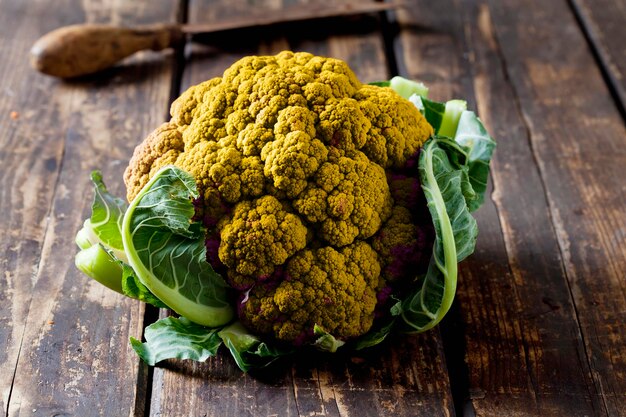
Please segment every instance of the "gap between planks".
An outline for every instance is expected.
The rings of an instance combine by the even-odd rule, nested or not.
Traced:
[[[577,22],[582,32],[610,93],[623,120],[626,122],[626,92],[620,81],[619,67],[612,69],[610,51],[605,51],[601,46],[602,41],[599,36],[594,27],[593,20],[585,11],[585,7],[581,4],[581,0],[567,0]],[[618,54],[617,59],[620,58]]]
[[[153,392],[154,376],[154,367],[141,362],[137,380],[136,392],[138,397],[136,402],[135,417],[150,417]],[[172,103],[181,93],[182,80],[185,71],[186,61],[186,54],[187,45],[191,43],[190,37],[186,37],[184,42],[174,49],[174,56],[172,64],[172,74],[170,82],[169,102],[163,115],[163,122],[169,120],[169,109]],[[146,327],[160,319],[160,313],[165,311],[156,307],[146,304],[143,319],[142,340],[144,336]],[[178,0],[179,4],[178,10],[176,14],[176,22],[180,24],[184,24],[188,23],[189,11],[189,0]],[[142,410],[140,407],[141,402]]]

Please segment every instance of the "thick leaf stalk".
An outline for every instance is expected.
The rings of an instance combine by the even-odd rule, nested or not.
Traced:
[[[234,315],[228,286],[220,275],[216,273],[206,259],[205,235],[204,230],[199,223],[190,221],[194,214],[192,199],[198,196],[194,179],[189,174],[173,166],[166,166],[156,174],[133,201],[126,212],[122,226],[122,234],[124,249],[128,257],[129,263],[139,279],[157,298],[165,302],[172,310],[198,324],[211,327],[221,326],[231,321]]]

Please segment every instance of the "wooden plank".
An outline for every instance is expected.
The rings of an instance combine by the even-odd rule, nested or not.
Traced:
[[[480,230],[491,235],[490,242],[479,248],[468,264],[466,284],[460,291],[459,302],[467,307],[467,357],[470,381],[469,400],[477,415],[518,415],[573,416],[596,415],[602,412],[602,403],[596,395],[565,272],[556,234],[545,195],[545,185],[534,157],[529,131],[517,102],[516,92],[509,82],[506,72],[501,70],[505,64],[491,25],[487,5],[468,9],[464,18],[469,52],[472,57],[474,87],[480,113],[489,128],[499,140],[492,176],[494,187],[491,201],[478,216]]]
[[[184,33],[211,33],[220,32],[220,35],[233,35],[239,30],[252,27],[263,30],[272,30],[281,25],[290,24],[305,24],[314,19],[313,24],[325,23],[329,18],[353,17],[364,14],[371,14],[395,9],[400,6],[401,2],[381,2],[367,1],[365,2],[339,2],[330,4],[321,2],[301,3],[297,7],[273,8],[271,14],[260,8],[248,9],[244,15],[238,14],[230,19],[222,19],[207,24],[202,21],[196,24],[190,23],[184,25],[183,29]]]
[[[4,237],[0,243],[3,278],[0,282],[0,384],[3,415],[120,415],[141,414],[146,402],[139,393],[146,388],[144,370],[128,343],[128,336],[141,336],[144,307],[108,290],[79,273],[72,263],[75,252],[74,235],[88,214],[92,193],[88,174],[92,169],[101,168],[112,190],[123,195],[122,172],[135,144],[162,119],[169,95],[172,59],[148,52],[129,60],[126,67],[114,69],[99,76],[66,83],[38,74],[28,67],[28,49],[39,36],[61,25],[83,22],[143,23],[175,19],[176,2],[136,2],[122,5],[118,2],[68,0],[55,3],[53,12],[48,1],[1,0],[0,5],[0,47],[4,59],[0,63],[0,130],[0,182],[2,186],[0,232]]]
[[[606,165],[604,151],[621,149],[624,141],[623,127],[588,50],[562,47],[584,43],[571,14],[562,2],[537,2],[521,7],[520,2],[475,2],[464,2],[462,13],[454,15],[447,12],[452,2],[422,3],[414,9],[421,11],[403,21],[427,30],[411,34],[414,42],[404,42],[403,55],[415,72],[442,84],[452,83],[465,98],[474,92],[480,115],[499,143],[493,164],[491,197],[477,214],[480,233],[476,252],[462,266],[457,302],[464,321],[467,370],[466,410],[477,415],[542,415],[549,416],[618,415],[623,410],[624,392],[623,373],[623,336],[624,284],[618,272],[624,270],[623,231],[608,239],[599,233],[617,227],[624,205],[619,167],[623,162],[624,151],[612,152],[613,163]],[[600,206],[592,196],[605,196]],[[588,295],[604,304],[593,305]],[[590,127],[601,123],[601,129]]]
[[[275,415],[282,416],[448,416],[454,413],[441,341],[437,330],[418,336],[400,338],[362,355],[347,356],[317,355],[295,357],[268,371],[251,374],[241,374],[225,351],[203,364],[169,361],[156,367],[154,372],[153,397],[150,412],[153,416],[178,414],[182,415],[241,416]],[[299,25],[297,30],[280,35],[275,33],[258,33],[248,42],[243,41],[223,43],[219,47],[194,45],[184,75],[183,88],[220,74],[238,58],[253,54],[273,54],[285,49],[304,50],[317,54],[342,58],[348,62],[363,82],[388,78],[380,34],[363,28],[348,20],[318,27]],[[251,8],[261,8],[271,13],[272,8],[282,7],[281,2],[257,1],[252,6],[246,1],[191,1],[190,20],[207,22],[234,14],[244,14]],[[373,28],[371,19],[365,19],[366,28]]]
[[[626,3],[622,0],[570,0],[573,9],[582,25],[603,68],[605,75],[608,80],[622,112],[622,117],[626,117],[626,44],[624,40],[626,36]]]
[[[243,374],[236,366],[226,351],[202,364],[190,362],[167,361],[155,368],[150,415],[156,416],[173,414],[219,416],[307,416],[311,415],[332,416],[448,416],[454,414],[448,386],[443,384],[441,375],[445,375],[445,365],[440,344],[436,338],[428,334],[398,339],[359,355],[325,355],[317,353],[286,360],[265,371]],[[444,374],[438,375],[432,370],[441,370]]]
[[[54,138],[60,135],[60,128],[56,127],[59,112],[66,107],[54,97],[54,83],[51,79],[37,78],[33,79],[25,56],[31,43],[38,35],[38,31],[50,29],[47,25],[58,23],[51,20],[35,24],[36,10],[32,10],[28,16],[26,2],[5,1],[0,2],[0,49],[3,58],[0,64],[0,93],[3,97],[0,101],[0,159],[2,166],[0,170],[0,208],[4,214],[0,222],[0,266],[3,275],[0,281],[0,351],[0,401],[2,413],[6,415],[14,375],[23,339],[24,326],[28,312],[34,279],[37,269],[58,173],[58,166],[64,150]],[[40,106],[41,101],[47,103],[47,108]]]
[[[24,327],[32,295],[33,282],[35,278],[47,225],[47,219],[55,189],[63,147],[54,139],[62,133],[58,121],[58,113],[65,110],[64,102],[56,101],[54,83],[51,79],[33,78],[26,59],[28,49],[40,31],[50,29],[43,24],[35,25],[33,16],[37,16],[37,10],[33,10],[27,15],[27,3],[2,1],[0,5],[1,50],[3,58],[0,67],[2,99],[0,103],[0,159],[3,167],[0,171],[0,208],[4,214],[0,223],[0,262],[3,275],[0,281],[0,297],[3,301],[0,307],[0,402],[3,414],[6,414],[16,367],[23,339]],[[41,106],[42,101],[49,106]]]
[[[626,128],[588,48],[565,48],[561,45],[583,45],[584,39],[566,2],[550,2],[549,7],[543,2],[534,1],[522,9],[508,2],[489,2],[497,40],[502,47],[502,54],[526,124],[534,157],[538,162],[563,263],[584,342],[585,354],[590,365],[594,384],[589,394],[599,397],[597,409],[611,415],[624,415],[626,408],[626,350],[626,283],[623,278],[626,270],[626,235],[624,231],[626,203],[623,175],[626,162]],[[532,31],[524,30],[531,25],[537,29]]]

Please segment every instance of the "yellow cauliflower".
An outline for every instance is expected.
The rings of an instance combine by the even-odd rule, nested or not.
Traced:
[[[231,286],[240,291],[239,318],[252,332],[295,343],[308,341],[316,324],[340,340],[367,333],[392,284],[415,276],[410,264],[398,268],[394,263],[394,248],[401,246],[407,251],[424,237],[418,225],[430,223],[419,216],[428,216],[427,212],[415,212],[394,181],[398,178],[416,178],[417,171],[405,172],[433,130],[414,105],[387,87],[363,85],[345,62],[336,59],[286,51],[274,56],[253,56],[240,59],[220,76],[190,88],[171,105],[171,118],[137,147],[124,176],[129,201],[133,199],[159,168],[172,163],[194,176],[201,196],[196,205],[207,229],[208,259],[224,275]]]

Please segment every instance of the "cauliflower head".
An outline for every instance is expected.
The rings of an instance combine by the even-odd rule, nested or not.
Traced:
[[[430,217],[414,200],[420,192],[415,161],[420,148],[434,131],[414,105],[389,88],[362,84],[345,62],[336,59],[286,51],[274,56],[252,56],[238,60],[220,76],[189,88],[171,105],[171,120],[155,130],[136,149],[123,177],[130,202],[161,167],[173,164],[194,176],[201,196],[196,205],[198,214],[207,228],[207,259],[240,294],[238,308],[240,321],[254,333],[297,344],[310,340],[315,324],[342,340],[365,334],[393,290],[412,280],[423,263],[419,254],[428,250]]]

